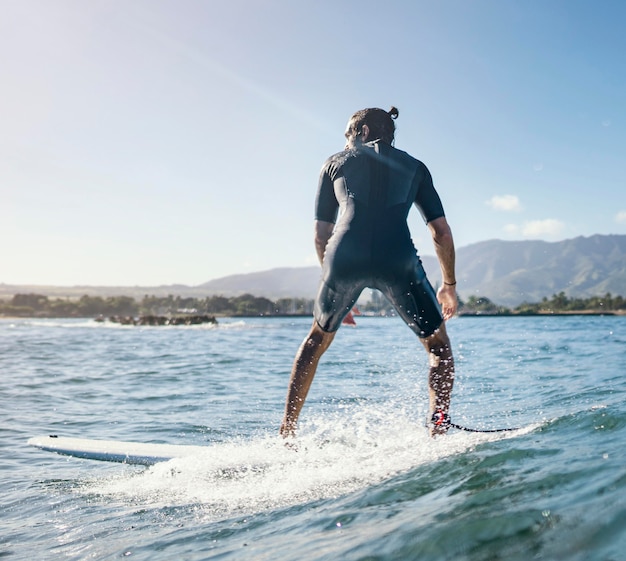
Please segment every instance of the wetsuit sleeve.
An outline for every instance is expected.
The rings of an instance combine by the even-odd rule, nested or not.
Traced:
[[[321,221],[335,223],[337,216],[339,204],[335,196],[333,183],[329,174],[326,165],[321,171],[315,205],[315,219]]]
[[[439,196],[434,187],[431,174],[425,165],[420,162],[421,168],[416,174],[414,181],[419,182],[414,203],[420,212],[426,224],[438,218],[445,216],[444,210]]]

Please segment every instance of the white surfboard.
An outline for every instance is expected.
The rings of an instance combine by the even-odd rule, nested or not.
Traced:
[[[28,444],[39,449],[73,457],[96,460],[148,466],[160,462],[206,452],[207,446],[160,444],[76,438],[52,435],[34,437],[28,440]]]

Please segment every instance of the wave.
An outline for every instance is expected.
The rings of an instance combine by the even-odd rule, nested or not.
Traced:
[[[527,434],[537,427],[532,426],[510,433],[486,434],[449,433],[445,438],[431,439],[423,427],[386,410],[365,406],[352,411],[315,419],[297,440],[297,451],[286,447],[282,439],[274,435],[262,435],[252,439],[213,444],[200,454],[159,464],[139,473],[126,473],[111,479],[96,480],[83,487],[83,491],[109,496],[153,507],[195,505],[205,517],[219,518],[280,508],[341,496],[380,482],[422,465],[429,464],[472,449],[481,444]]]

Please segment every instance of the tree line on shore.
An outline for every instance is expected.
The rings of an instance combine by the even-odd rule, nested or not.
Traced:
[[[103,297],[85,295],[77,299],[55,298],[51,299],[44,295],[34,294],[17,294],[7,301],[0,301],[0,315],[16,317],[82,318],[89,317],[123,317],[189,315],[240,316],[308,315],[312,314],[313,302],[305,299],[285,298],[275,301],[247,294],[235,297],[214,296],[203,298],[184,297],[172,295],[160,297],[146,295],[140,300],[126,296]]]
[[[9,300],[0,300],[0,315],[14,317],[80,318],[115,317],[164,316],[191,314],[208,314],[225,317],[313,315],[313,300],[300,298],[282,298],[275,301],[247,294],[234,297],[214,296],[199,298],[175,296],[160,297],[145,295],[140,301],[128,296],[105,297],[84,295],[78,299],[49,298],[38,294],[16,294]],[[465,301],[459,301],[459,315],[526,315],[582,312],[591,313],[626,313],[626,300],[621,296],[613,296],[609,293],[588,298],[571,298],[561,292],[536,303],[523,303],[513,309],[495,304],[489,298],[471,296]],[[394,315],[393,309],[380,293],[373,292],[371,300],[361,307],[361,312],[376,315]]]
[[[563,291],[549,298],[545,297],[538,303],[523,303],[513,308],[509,308],[495,304],[487,298],[470,296],[467,301],[459,305],[459,314],[490,315],[526,315],[572,313],[594,313],[601,314],[622,313],[626,312],[626,299],[620,295],[616,296],[607,293],[603,296],[595,296],[587,298],[573,297],[568,297]]]

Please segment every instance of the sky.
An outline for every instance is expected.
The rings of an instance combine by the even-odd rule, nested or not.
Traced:
[[[313,243],[313,207],[319,172],[327,157],[343,148],[345,124],[354,111],[367,107],[399,107],[395,145],[429,166],[458,248],[490,239],[555,241],[597,234],[626,234],[626,2],[615,0],[392,0],[383,3],[366,0],[0,0],[0,283],[40,285],[155,286],[167,284],[197,285],[227,275],[317,264]],[[435,255],[429,233],[415,209],[408,220],[419,254]]]

